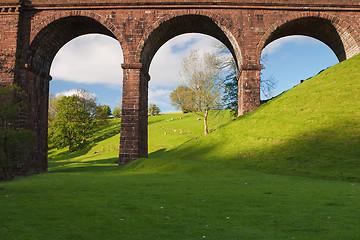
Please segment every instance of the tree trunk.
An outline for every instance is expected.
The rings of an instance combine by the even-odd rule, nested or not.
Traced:
[[[208,127],[207,123],[208,111],[210,110],[205,110],[204,121],[204,134],[207,135],[208,133]]]

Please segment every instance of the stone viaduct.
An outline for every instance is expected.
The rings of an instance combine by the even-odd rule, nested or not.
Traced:
[[[43,172],[47,170],[47,120],[50,76],[49,72],[54,56],[64,44],[83,34],[96,33],[107,35],[119,41],[124,55],[123,72],[123,103],[120,144],[119,166],[141,157],[148,157],[147,130],[147,114],[149,69],[153,56],[161,46],[173,37],[186,33],[200,33],[209,35],[217,39],[227,46],[236,60],[239,70],[238,74],[239,84],[239,116],[255,109],[260,105],[260,59],[262,49],[274,40],[291,35],[304,35],[318,39],[331,48],[340,61],[350,58],[360,52],[360,0],[207,0],[58,0],[0,0],[0,53],[10,54],[7,60],[7,66],[16,70],[11,72],[0,72],[0,84],[17,83],[25,90],[30,109],[20,115],[20,126],[37,132],[37,144],[31,161],[22,164],[23,173]]]

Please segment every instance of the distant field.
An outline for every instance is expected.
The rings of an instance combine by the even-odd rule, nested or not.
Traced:
[[[7,182],[0,182],[0,240],[27,239],[231,239],[325,239],[359,239],[360,229],[360,55],[337,65],[263,105],[254,112],[238,118],[231,117],[229,111],[213,112],[210,121],[211,134],[203,136],[203,122],[194,114],[166,114],[149,118],[149,159],[140,159],[122,167],[117,166],[120,120],[110,120],[109,125],[98,130],[83,150],[69,154],[65,149],[49,151],[49,172]]]

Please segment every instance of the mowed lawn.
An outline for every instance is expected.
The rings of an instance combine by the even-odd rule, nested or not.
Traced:
[[[49,173],[1,184],[1,239],[204,239],[357,239],[360,235],[359,204],[360,192],[359,184],[353,183],[260,173],[252,171],[218,171],[205,169],[199,173],[129,172],[113,167],[96,169],[89,167],[78,171]]]
[[[211,134],[203,136],[202,118],[194,114],[166,114],[149,118],[149,158],[138,160],[122,167],[117,166],[120,120],[110,120],[109,125],[98,130],[83,150],[69,154],[65,149],[49,151],[49,172],[0,183],[0,239],[220,239],[359,239],[360,231],[360,56],[356,56],[329,69],[265,104],[255,111],[240,118],[233,118],[228,111],[213,112],[210,121]]]

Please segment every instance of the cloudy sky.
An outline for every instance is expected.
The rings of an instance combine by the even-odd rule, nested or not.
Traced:
[[[60,49],[53,61],[50,74],[54,78],[50,83],[50,93],[54,95],[78,89],[84,89],[96,95],[99,104],[109,105],[113,110],[121,99],[122,91],[122,71],[121,66],[123,59],[121,47],[117,41],[109,37],[102,35],[92,34],[79,37],[71,41]],[[298,84],[302,79],[306,79],[317,74],[321,70],[338,63],[336,56],[326,45],[314,39],[300,36],[293,36],[280,39],[268,45],[262,52],[266,57],[265,69],[261,72],[265,78],[273,77],[277,82],[277,88],[273,90],[272,97]],[[156,54],[150,66],[149,103],[154,103],[160,107],[161,112],[171,112],[175,111],[170,102],[169,95],[180,83],[179,74],[182,59],[187,56],[192,49],[203,51],[215,51],[214,43],[218,41],[209,36],[198,34],[185,34],[172,39],[162,46]]]

